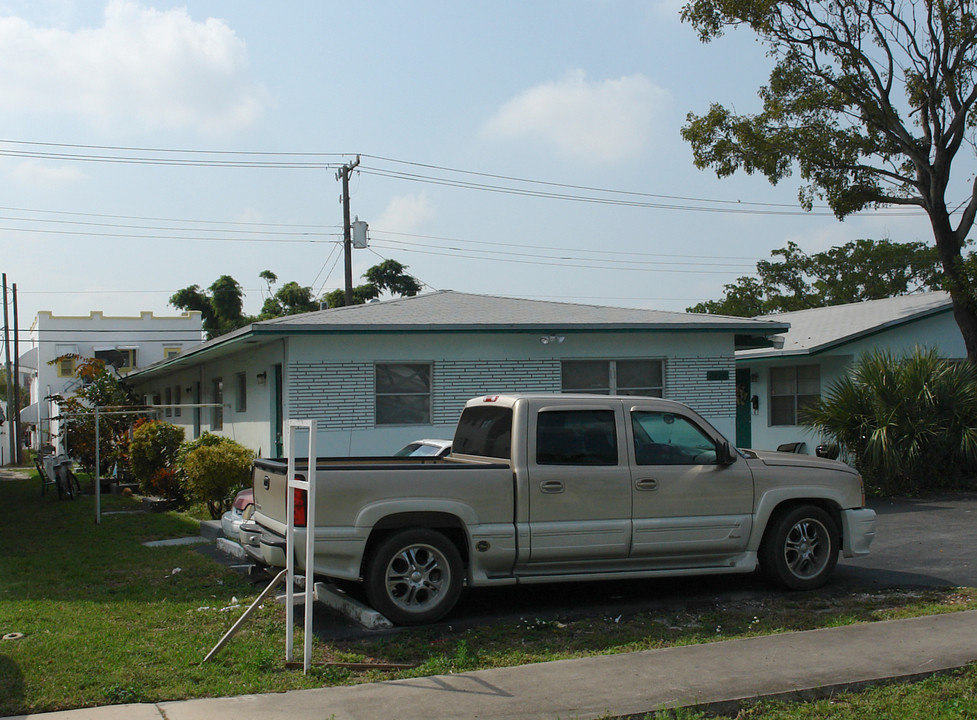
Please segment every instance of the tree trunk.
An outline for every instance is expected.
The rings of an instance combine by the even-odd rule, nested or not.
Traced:
[[[930,215],[937,247],[946,280],[946,286],[951,296],[954,318],[963,337],[968,357],[972,362],[977,362],[977,307],[974,290],[970,285],[970,280],[964,270],[962,252],[963,243],[959,241],[957,232],[951,228],[948,217],[935,218]]]

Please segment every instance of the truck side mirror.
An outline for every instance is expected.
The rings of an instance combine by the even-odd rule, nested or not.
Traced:
[[[730,465],[736,461],[736,454],[732,451],[729,442],[725,441],[717,444],[716,455],[717,453],[717,463],[721,465]]]

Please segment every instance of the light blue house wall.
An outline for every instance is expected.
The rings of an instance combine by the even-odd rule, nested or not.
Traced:
[[[390,454],[408,442],[421,437],[451,438],[464,402],[478,395],[507,392],[561,392],[561,359],[651,359],[664,361],[664,396],[689,404],[731,438],[735,413],[733,334],[611,333],[564,334],[564,343],[541,345],[538,334],[483,335],[477,334],[394,335],[381,337],[351,336],[323,339],[312,337],[291,337],[288,342],[287,382],[287,416],[296,419],[317,419],[320,430],[318,444],[320,453],[330,455]],[[374,418],[374,364],[391,362],[432,363],[432,425],[376,426]],[[725,374],[724,380],[708,380],[709,373]]]
[[[165,419],[183,426],[189,439],[206,430],[228,436],[267,457],[284,451],[279,421],[315,419],[318,423],[317,452],[320,456],[389,455],[413,439],[450,438],[465,401],[483,394],[509,392],[561,392],[563,360],[615,361],[641,359],[661,362],[663,396],[689,404],[731,439],[735,429],[735,341],[745,335],[762,336],[786,329],[784,324],[710,316],[517,300],[444,292],[397,301],[329,310],[258,323],[209,342],[194,351],[135,374],[131,379],[139,394],[164,405],[167,395],[185,404],[215,402],[215,379],[223,380],[222,423],[218,424],[215,409],[174,408]],[[376,366],[407,363],[430,366],[430,423],[405,425],[377,424]]]
[[[750,371],[751,379],[749,395],[757,398],[759,407],[751,414],[751,448],[769,451],[787,443],[804,442],[806,454],[813,454],[821,439],[810,429],[802,425],[773,425],[771,421],[771,368],[817,365],[820,375],[820,391],[822,395],[838,380],[846,375],[855,361],[864,354],[877,350],[886,350],[897,356],[911,352],[917,347],[935,348],[942,357],[958,359],[966,358],[966,347],[947,300],[940,308],[929,308],[926,312],[898,314],[898,303],[891,303],[892,315],[880,314],[873,327],[870,322],[856,332],[846,335],[850,330],[833,311],[844,314],[845,308],[823,308],[829,312],[807,311],[817,316],[804,319],[784,335],[785,340],[783,350],[742,351],[737,353],[737,369]],[[815,328],[808,337],[817,335],[812,346],[805,346],[805,338],[792,338],[791,334],[808,332],[811,327]],[[787,321],[800,313],[776,316]],[[915,301],[918,296],[907,296],[907,304]],[[837,337],[831,338],[832,328],[837,328]]]

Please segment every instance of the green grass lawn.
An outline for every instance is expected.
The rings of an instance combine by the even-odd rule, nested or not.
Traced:
[[[888,592],[839,596],[818,593],[781,595],[756,601],[725,601],[692,611],[683,607],[616,618],[528,618],[457,632],[419,627],[370,639],[332,644],[315,639],[313,661],[333,664],[315,668],[309,676],[284,667],[285,612],[282,606],[268,602],[213,661],[203,666],[202,659],[262,589],[189,546],[147,548],[143,541],[198,535],[198,521],[178,513],[143,513],[137,499],[103,495],[101,524],[96,526],[93,496],[61,501],[51,492],[42,498],[38,479],[26,481],[0,480],[0,634],[21,633],[22,639],[0,640],[0,716],[109,704],[276,691],[513,665],[587,655],[623,652],[977,607],[976,590]],[[335,664],[342,662],[408,663],[417,666],[407,671],[351,670]],[[972,672],[954,680],[966,688],[946,691],[950,700],[973,704],[975,677]],[[794,715],[750,714],[747,718],[780,718]],[[811,714],[795,717],[850,717],[846,715]],[[764,705],[751,713],[780,712]],[[853,717],[899,717],[895,715],[849,715]],[[301,626],[295,639],[301,648]]]

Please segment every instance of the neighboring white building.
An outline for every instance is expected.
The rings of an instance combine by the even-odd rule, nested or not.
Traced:
[[[33,426],[31,445],[36,449],[42,444],[51,443],[56,432],[57,408],[47,398],[53,394],[71,395],[81,384],[74,374],[78,361],[87,358],[98,358],[113,366],[123,375],[165,359],[174,357],[201,343],[203,339],[201,314],[197,311],[185,312],[179,315],[157,317],[151,312],[143,312],[137,317],[108,317],[95,310],[87,317],[54,316],[50,311],[40,311],[30,329],[30,349],[21,355],[21,365],[34,368],[34,374],[30,381],[30,404],[21,411],[22,426]]]
[[[163,419],[184,426],[189,440],[207,430],[229,436],[265,456],[283,454],[282,425],[288,419],[318,420],[317,454],[338,456],[389,455],[408,442],[423,437],[451,437],[465,401],[481,394],[520,391],[573,391],[662,396],[688,403],[732,439],[735,413],[734,348],[786,330],[788,325],[775,321],[525,300],[444,291],[420,296],[319,311],[254,323],[192,349],[183,355],[135,372],[128,378],[137,392],[157,403],[217,403],[221,408],[167,410]]]
[[[738,404],[736,442],[737,446],[771,450],[783,444],[803,442],[805,454],[814,454],[820,440],[813,431],[798,423],[798,412],[805,404],[817,399],[832,383],[845,375],[859,356],[876,349],[889,351],[897,357],[918,347],[933,348],[944,358],[966,359],[966,347],[953,315],[950,297],[946,292],[931,292],[767,316],[763,318],[788,324],[791,329],[774,340],[774,347],[737,350],[736,355]]]

